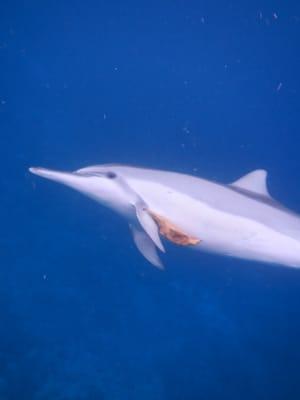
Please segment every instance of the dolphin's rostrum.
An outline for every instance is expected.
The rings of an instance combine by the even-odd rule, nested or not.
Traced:
[[[266,171],[262,170],[253,171],[229,185],[220,184],[185,174],[110,164],[112,165],[99,165],[83,168],[73,172],[63,172],[39,168],[29,168],[32,173],[68,186],[82,193],[117,212],[127,219],[136,245],[145,258],[157,267],[162,268],[162,264],[156,250],[165,251],[161,236],[177,244],[201,250],[247,259],[296,267],[300,267],[300,217],[285,208],[271,198],[266,185]]]

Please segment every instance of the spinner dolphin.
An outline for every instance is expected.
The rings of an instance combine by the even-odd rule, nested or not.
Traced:
[[[82,193],[117,212],[127,220],[137,247],[147,260],[157,267],[163,268],[157,250],[165,252],[161,237],[178,245],[234,257],[295,267],[300,267],[300,217],[271,198],[266,185],[266,170],[256,170],[228,185],[213,182],[193,176],[172,172],[110,164],[90,166],[71,172],[63,172],[40,168],[29,168],[32,173],[68,186]]]

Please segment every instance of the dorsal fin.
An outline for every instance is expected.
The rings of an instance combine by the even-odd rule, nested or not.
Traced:
[[[262,169],[260,169],[251,172],[243,176],[237,180],[232,183],[231,186],[249,191],[253,192],[257,194],[269,197],[271,197],[268,191],[266,182],[267,178],[267,171]]]

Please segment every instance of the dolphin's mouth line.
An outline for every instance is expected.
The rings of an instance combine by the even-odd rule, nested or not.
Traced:
[[[95,173],[91,172],[83,172],[75,171],[73,172],[72,173],[72,174],[80,177],[100,177],[102,178],[106,176],[104,173],[98,173],[100,172]]]

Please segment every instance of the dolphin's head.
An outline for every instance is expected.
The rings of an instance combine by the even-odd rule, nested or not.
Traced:
[[[80,169],[73,172],[65,172],[36,167],[29,168],[29,171],[34,174],[53,181],[61,183],[82,193],[104,205],[116,210],[116,211],[123,212],[127,209],[131,202],[126,183],[113,166],[97,166],[95,167],[89,167]]]

